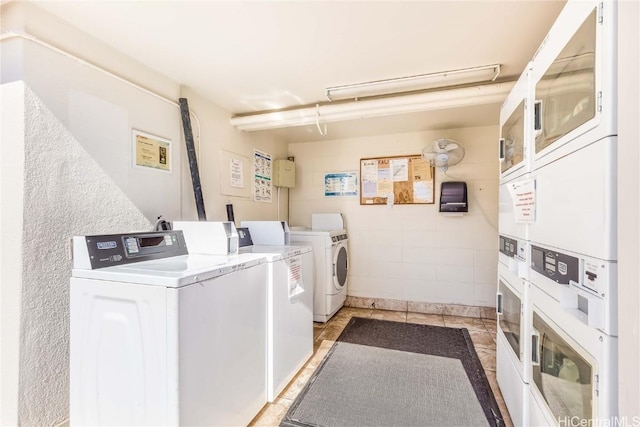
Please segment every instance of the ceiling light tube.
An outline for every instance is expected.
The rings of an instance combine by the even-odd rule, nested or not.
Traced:
[[[326,89],[326,96],[329,100],[346,99],[355,99],[372,96],[422,90],[473,83],[495,81],[500,72],[500,64],[490,65],[456,70],[375,81],[353,84],[330,87]]]
[[[494,84],[461,88],[391,97],[334,104],[328,104],[310,107],[306,107],[290,110],[263,113],[234,117],[230,119],[230,124],[243,131],[254,131],[308,125],[316,125],[319,115],[319,123],[324,123],[417,112],[450,108],[454,108],[503,102],[513,87],[514,82],[502,82]]]

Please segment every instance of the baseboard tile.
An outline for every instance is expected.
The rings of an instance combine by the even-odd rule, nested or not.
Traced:
[[[377,298],[371,298],[352,296],[347,296],[345,303],[347,307],[376,309],[431,314],[446,315],[496,320],[495,307],[474,306],[455,304],[432,303],[426,302],[397,300],[393,299]]]

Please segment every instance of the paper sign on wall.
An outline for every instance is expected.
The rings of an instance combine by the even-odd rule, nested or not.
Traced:
[[[536,197],[535,180],[530,179],[522,181],[507,184],[512,201],[514,210],[515,222],[520,223],[531,223],[535,222],[535,209]]]
[[[229,166],[230,172],[230,186],[238,188],[244,188],[244,164],[242,159],[231,158]]]
[[[326,173],[324,178],[325,186],[325,197],[336,196],[358,196],[358,191],[357,172],[339,172],[337,173]]]
[[[167,139],[136,130],[132,131],[133,138],[134,166],[154,169],[167,172],[171,172],[171,141]]]
[[[254,173],[253,196],[254,201],[272,203],[272,158],[270,154],[258,150],[254,150]]]

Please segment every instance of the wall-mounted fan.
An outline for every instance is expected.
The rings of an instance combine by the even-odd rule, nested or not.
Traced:
[[[454,140],[444,138],[433,141],[433,143],[422,150],[422,157],[429,162],[433,166],[439,167],[446,171],[448,167],[456,164],[460,162],[464,156],[465,151],[461,144]]]

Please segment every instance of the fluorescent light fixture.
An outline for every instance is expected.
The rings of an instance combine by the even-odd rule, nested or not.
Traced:
[[[494,81],[500,73],[500,64],[490,65],[456,70],[375,81],[331,87],[326,89],[326,96],[330,101],[340,99],[355,99],[372,96],[393,94],[467,84]]]
[[[287,110],[254,114],[234,117],[230,119],[231,125],[243,131],[253,131],[307,125],[315,125],[319,127],[320,123],[324,123],[406,113],[498,103],[502,103],[510,92],[514,84],[512,81],[499,83],[412,94],[348,102],[330,103]]]

